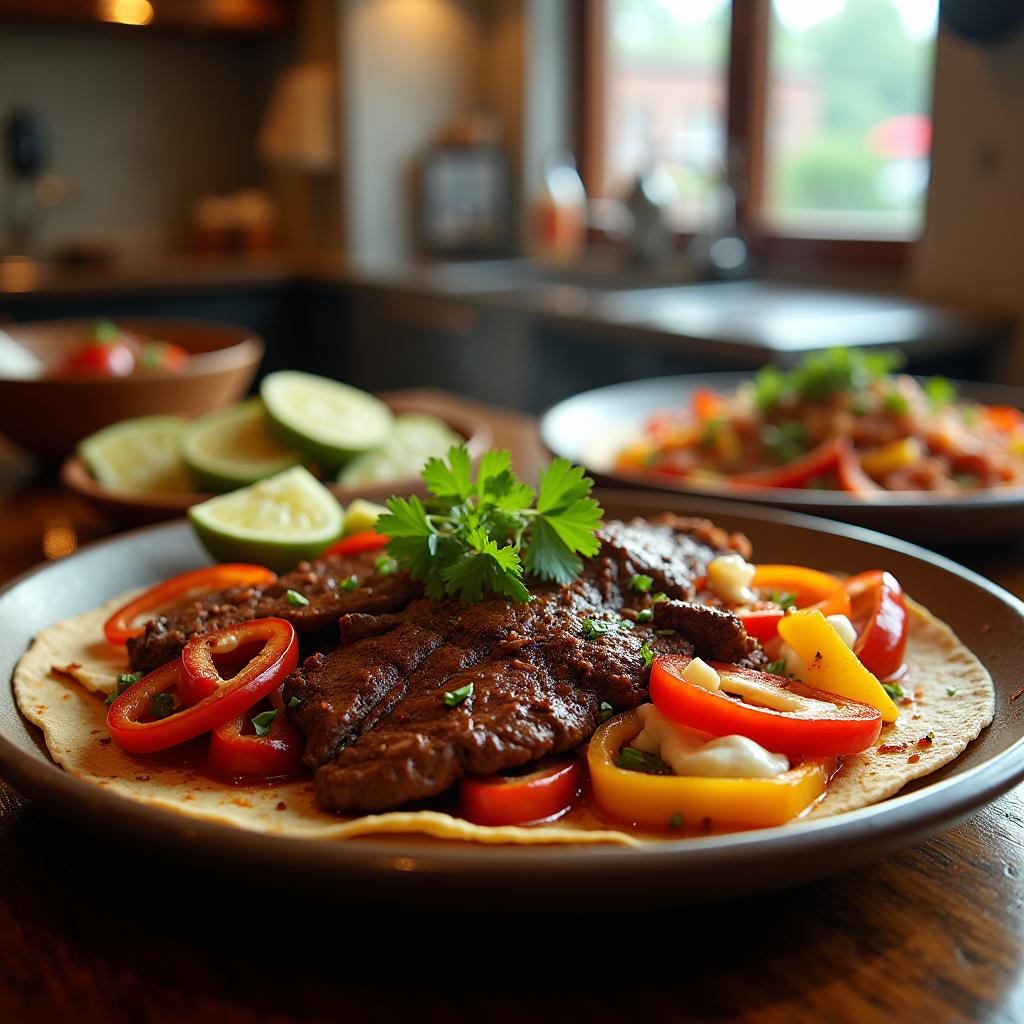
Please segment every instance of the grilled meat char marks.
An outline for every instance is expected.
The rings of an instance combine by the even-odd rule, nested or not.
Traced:
[[[640,650],[645,641],[655,653],[693,653],[693,646],[682,632],[659,636],[651,623],[613,630],[588,639],[583,620],[614,623],[649,604],[650,595],[631,589],[633,575],[651,575],[655,588],[678,602],[693,598],[695,581],[715,554],[728,549],[750,554],[744,538],[728,536],[705,522],[666,517],[653,522],[608,523],[602,530],[602,552],[586,561],[582,576],[567,586],[537,585],[531,602],[519,605],[496,597],[466,606],[452,599],[415,601],[401,613],[377,616],[356,613],[340,619],[341,647],[307,660],[286,684],[286,699],[300,698],[292,718],[307,736],[306,763],[314,769],[318,802],[327,809],[368,811],[387,809],[443,792],[464,774],[490,773],[522,765],[548,754],[570,750],[589,737],[600,721],[602,701],[619,711],[635,707],[647,698],[647,673]],[[443,697],[472,683],[472,694],[452,708]]]
[[[189,636],[256,618],[274,616],[292,622],[301,638],[318,645],[326,632],[332,640],[338,616],[349,612],[384,613],[403,608],[422,593],[421,587],[404,572],[380,575],[376,570],[377,550],[347,556],[331,556],[313,563],[303,563],[295,570],[281,577],[265,589],[235,588],[207,595],[170,615],[161,616],[149,622],[141,636],[128,642],[129,661],[133,671],[148,672],[178,657]],[[290,589],[307,598],[308,605],[294,605],[286,597]],[[342,584],[354,575],[359,587],[347,590]]]

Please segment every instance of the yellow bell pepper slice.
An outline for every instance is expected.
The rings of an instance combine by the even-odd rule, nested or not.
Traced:
[[[834,767],[834,759],[811,759],[774,778],[739,779],[647,774],[616,767],[614,760],[621,749],[640,733],[643,723],[634,711],[610,719],[596,731],[588,746],[587,757],[593,796],[598,805],[611,816],[641,827],[664,830],[680,817],[684,825],[695,825],[709,819],[715,825],[762,827],[781,825],[795,818],[823,794]]]
[[[924,451],[920,442],[916,437],[910,436],[890,443],[863,451],[859,455],[862,468],[873,476],[882,476],[894,471],[914,465],[923,457]]]
[[[899,716],[898,708],[877,679],[859,660],[820,611],[807,609],[784,616],[778,624],[778,632],[783,639],[808,666],[801,679],[808,685],[873,706],[880,711],[884,722],[893,723]]]

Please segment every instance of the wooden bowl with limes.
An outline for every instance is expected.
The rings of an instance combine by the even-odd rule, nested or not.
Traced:
[[[115,489],[98,482],[82,458],[76,454],[66,458],[61,467],[61,479],[65,487],[91,504],[119,526],[137,526],[181,517],[192,506],[214,496],[212,492],[195,491],[152,493]],[[416,413],[437,417],[464,441],[474,461],[490,448],[493,436],[489,426],[480,418],[464,411],[452,408],[439,401],[395,392],[378,395],[395,415]],[[380,503],[392,494],[423,494],[423,485],[418,475],[407,475],[349,486],[328,484],[340,503],[346,504],[357,497]]]

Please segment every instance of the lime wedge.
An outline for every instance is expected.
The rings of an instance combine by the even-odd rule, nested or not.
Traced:
[[[81,441],[76,451],[98,482],[112,490],[143,493],[187,493],[193,490],[193,483],[179,453],[180,440],[189,422],[183,419],[169,416],[151,416],[125,420],[102,429]]]
[[[273,431],[283,443],[293,447],[325,469],[334,471],[355,455],[376,448],[384,442],[391,431],[393,419],[388,407],[369,394],[333,380],[295,371],[281,371],[264,377],[260,391]]]
[[[349,535],[374,529],[378,517],[387,512],[387,507],[358,498],[350,502],[345,511],[345,518],[344,535]]]
[[[260,398],[254,398],[207,415],[193,422],[182,436],[181,454],[200,488],[206,490],[223,491],[246,485],[280,472],[299,461],[298,454],[282,445],[270,434],[264,407]]]
[[[418,475],[430,456],[444,456],[451,446],[463,443],[463,439],[442,420],[429,414],[409,413],[395,417],[393,430],[383,444],[375,450],[356,457],[340,471],[337,482],[345,487],[361,487]]]
[[[216,497],[190,508],[188,515],[200,540],[213,557],[221,561],[240,561],[265,565],[278,572],[286,572],[301,560],[314,558],[340,536],[344,525],[344,512],[334,496],[303,467],[297,466],[252,485]]]

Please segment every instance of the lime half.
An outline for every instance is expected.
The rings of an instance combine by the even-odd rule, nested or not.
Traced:
[[[241,561],[265,565],[278,572],[285,572],[302,560],[316,557],[342,534],[345,515],[335,497],[304,468],[297,466],[252,485],[208,500],[191,508],[188,515],[200,540],[213,557],[221,561]]]
[[[445,455],[451,446],[464,443],[464,439],[453,431],[443,420],[428,414],[411,413],[398,415],[394,421],[394,427],[385,442],[375,450],[356,457],[341,469],[337,483],[347,487],[358,487],[387,482],[419,474],[430,457]]]
[[[179,454],[180,440],[189,423],[182,418],[166,416],[151,416],[125,420],[102,429],[81,441],[76,451],[98,482],[112,490],[143,493],[187,493],[193,490],[193,484],[186,467]]]
[[[282,445],[270,434],[263,403],[258,397],[207,415],[193,422],[182,436],[181,454],[201,489],[218,491],[227,490],[252,483],[280,472],[299,461],[298,454]]]
[[[386,440],[391,431],[393,419],[389,408],[372,395],[333,380],[295,371],[281,371],[264,377],[260,390],[272,428],[282,442],[295,448],[327,470],[335,470],[355,455],[376,448]]]

